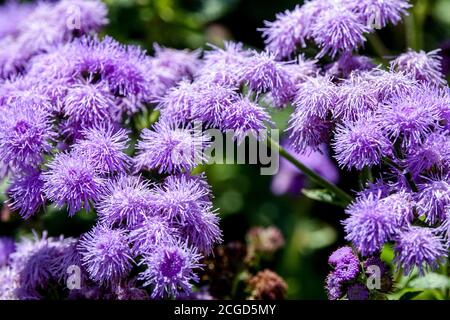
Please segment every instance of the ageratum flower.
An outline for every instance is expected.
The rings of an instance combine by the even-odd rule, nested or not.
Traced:
[[[353,249],[349,246],[345,246],[336,250],[330,255],[328,259],[328,263],[332,266],[335,267],[341,264],[346,263],[351,260],[357,259],[354,253],[353,254]]]
[[[170,219],[172,225],[178,228],[182,234],[183,238],[188,239],[189,243],[203,252],[208,253],[210,252],[214,244],[221,241],[221,232],[219,226],[219,220],[216,213],[212,210],[212,204],[209,198],[210,190],[206,188],[202,180],[190,178],[184,174],[177,176],[169,176],[162,186],[156,186],[153,190],[153,200],[154,206],[161,215]]]
[[[408,95],[398,95],[392,98],[377,110],[377,117],[381,127],[390,138],[401,141],[404,148],[408,148],[421,144],[426,136],[436,127],[439,120],[438,111],[430,101],[432,93],[425,88],[418,88]]]
[[[308,28],[311,23],[311,18],[303,8],[297,6],[291,11],[287,10],[276,15],[276,20],[271,22],[267,21],[264,22],[265,27],[260,29],[265,39],[266,49],[274,54],[279,59],[289,57],[295,52],[298,46],[305,47],[305,38],[307,37],[309,29]]]
[[[362,117],[366,117],[378,107],[377,93],[371,83],[356,75],[351,77],[336,88],[336,100],[332,111],[335,118],[341,119],[345,121],[353,120],[354,121]]]
[[[385,197],[381,200],[389,209],[392,213],[396,222],[401,226],[405,225],[409,225],[413,220],[415,212],[414,211],[414,206],[416,202],[412,193],[404,189],[400,189],[399,187],[396,187],[396,192],[389,195]]]
[[[82,131],[84,137],[82,140],[78,140],[72,147],[75,153],[78,153],[91,161],[91,162],[98,171],[105,175],[117,173],[126,173],[131,165],[131,158],[123,152],[128,148],[128,130],[122,129],[115,130],[111,125],[100,125],[100,126]]]
[[[412,148],[407,154],[405,162],[408,169],[415,178],[424,172],[435,168],[439,171],[448,171],[450,168],[450,137],[448,133],[444,131],[445,132],[435,132],[428,135],[422,145]]]
[[[250,135],[256,138],[260,138],[262,132],[266,127],[266,123],[270,125],[270,115],[266,112],[264,108],[244,97],[240,97],[242,98],[230,105],[224,112],[223,119],[223,123],[221,127],[222,130],[233,130],[235,139],[240,143],[244,141],[245,137]]]
[[[438,54],[440,50],[434,50],[427,53],[422,50],[418,52],[409,49],[408,52],[401,55],[391,62],[391,69],[404,72],[416,80],[436,85],[446,85],[446,81],[442,73],[441,62],[441,58]]]
[[[368,71],[374,69],[375,65],[369,57],[352,55],[351,53],[347,53],[341,55],[337,61],[327,66],[327,74],[328,74],[342,78],[348,78],[352,72],[356,72],[360,73],[364,71]]]
[[[317,65],[318,60],[313,60],[305,58],[304,54],[300,54],[296,59],[295,63],[290,63],[283,65],[283,67],[289,75],[294,84],[297,89],[300,83],[301,84],[307,81],[310,77],[314,77],[319,73],[319,69]]]
[[[98,199],[103,189],[103,185],[104,181],[98,176],[98,172],[89,160],[82,156],[75,154],[61,153],[56,155],[54,159],[48,165],[48,170],[41,175],[44,182],[44,192],[46,196],[50,201],[54,202],[56,206],[61,207],[67,203],[69,216],[73,216],[75,213],[83,208],[89,212],[90,206],[90,202]]]
[[[394,248],[395,256],[394,261],[397,265],[398,269],[403,268],[404,274],[407,275],[412,271],[414,267],[418,268],[420,274],[423,274],[430,269],[434,269],[438,267],[439,263],[447,256],[448,252],[443,243],[442,239],[435,234],[435,230],[429,228],[417,227],[413,226],[399,234]]]
[[[347,289],[347,298],[350,300],[367,300],[369,297],[369,292],[366,286],[362,284],[358,283],[350,285]]]
[[[289,120],[288,132],[290,133],[289,138],[293,149],[298,153],[302,153],[308,150],[313,151],[319,150],[320,145],[328,141],[331,129],[331,125],[330,121],[325,120],[315,115],[306,115],[296,111],[294,112]]]
[[[152,291],[151,298],[176,297],[181,294],[189,294],[192,290],[192,282],[198,282],[198,276],[194,273],[196,269],[201,268],[199,261],[201,257],[194,248],[189,247],[184,243],[178,242],[161,246],[152,254],[144,257],[142,263],[148,268],[139,275],[139,279],[144,281],[144,286],[152,286]]]
[[[9,198],[8,202],[11,209],[19,212],[23,219],[28,219],[37,213],[40,208],[44,206],[46,200],[45,199],[43,190],[44,182],[40,171],[32,169],[30,169],[14,176],[8,189],[8,194]]]
[[[342,279],[334,273],[331,273],[327,276],[326,281],[326,288],[328,299],[333,300],[338,300],[343,294],[342,289],[343,285],[342,283]]]
[[[407,15],[407,9],[411,7],[408,0],[362,0],[360,1],[355,1],[354,8],[353,10],[360,14],[364,20],[366,25],[370,25],[376,28],[381,28],[385,27],[388,23],[397,24],[401,20],[403,15]]]
[[[316,43],[321,49],[317,56],[319,58],[328,54],[333,58],[339,53],[346,52],[350,52],[365,42],[364,33],[369,31],[369,28],[361,22],[357,15],[346,9],[341,6],[332,7],[332,8],[325,10],[317,17],[317,21],[312,28],[312,37]]]
[[[128,274],[132,267],[132,261],[131,252],[127,242],[127,237],[124,229],[111,229],[103,225],[97,225],[90,231],[82,236],[77,247],[81,255],[82,262],[88,273],[90,278],[94,281],[103,284],[109,284],[114,285]]]
[[[415,89],[417,84],[416,80],[412,79],[408,77],[403,73],[399,72],[389,72],[377,68],[367,72],[360,74],[361,77],[370,82],[371,85],[377,93],[377,98],[380,103],[383,103],[396,96],[402,96],[406,95],[411,92]]]
[[[20,285],[18,279],[19,277],[16,270],[8,266],[0,267],[0,300],[18,300],[17,292]]]
[[[179,233],[178,229],[171,226],[170,221],[165,217],[161,215],[154,215],[152,216],[145,216],[141,219],[140,223],[134,226],[133,227],[129,234],[129,241],[132,246],[132,252],[136,255],[150,255],[162,245],[164,244],[173,242]]]
[[[145,217],[152,213],[149,184],[140,177],[123,175],[115,179],[108,181],[105,186],[105,190],[99,199],[96,205],[100,221],[105,225],[114,226],[121,225],[131,226],[135,225]]]
[[[346,209],[346,213],[350,216],[342,222],[346,233],[346,239],[352,242],[359,252],[364,256],[370,255],[379,251],[386,242],[393,239],[397,232],[399,224],[396,218],[396,214],[391,211],[379,197],[370,194],[359,198]]]
[[[417,199],[417,207],[419,214],[425,216],[427,222],[432,225],[436,223],[444,222],[446,218],[446,211],[448,206],[450,206],[450,182],[448,176],[441,177],[437,176],[434,176],[430,178],[425,178],[425,183],[418,185],[419,193]]]
[[[20,33],[20,27],[27,17],[32,11],[35,7],[35,3],[19,3],[15,1],[8,1],[0,7],[0,39],[8,37],[17,37]]]
[[[182,128],[178,128],[174,125],[159,121],[154,125],[153,130],[146,129],[142,130],[141,139],[137,144],[138,153],[135,159],[136,164],[139,169],[143,169],[156,170],[160,173],[164,172],[169,173],[178,173],[184,171],[189,171],[198,164],[206,160],[203,155],[203,151],[208,145],[209,138],[201,132],[199,128],[194,128],[188,127]]]
[[[349,169],[353,167],[360,170],[367,166],[371,166],[380,164],[382,158],[391,154],[391,143],[385,136],[378,123],[366,118],[362,118],[355,122],[347,122],[344,124],[340,124],[336,127],[334,139],[333,143],[333,147],[336,153],[335,157],[340,165]]]
[[[299,85],[293,104],[296,107],[295,112],[292,116],[291,121],[296,118],[300,118],[304,115],[313,115],[321,118],[325,118],[328,112],[333,109],[335,103],[337,87],[332,83],[331,78],[319,76],[317,77],[308,77],[305,82]]]
[[[0,160],[5,163],[9,163],[16,167],[36,166],[40,164],[44,154],[51,150],[51,142],[56,135],[52,130],[52,125],[48,113],[37,106],[24,105],[19,103],[4,107],[0,115]]]
[[[86,84],[78,84],[68,89],[63,102],[63,111],[65,116],[69,117],[70,122],[80,123],[82,127],[88,126],[90,127],[104,123],[107,121],[111,121],[112,116],[115,111],[116,107],[113,96],[110,93],[105,83],[100,82],[96,84],[84,83]]]
[[[8,237],[0,237],[0,268],[8,263],[10,255],[16,250],[16,247],[15,242],[12,238]]]

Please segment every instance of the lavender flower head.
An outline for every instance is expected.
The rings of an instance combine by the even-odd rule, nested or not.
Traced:
[[[419,185],[419,193],[417,199],[417,206],[419,214],[425,216],[427,222],[431,225],[445,221],[447,207],[450,206],[450,182],[448,177],[442,177],[434,176],[426,179],[424,184]]]
[[[199,128],[178,128],[174,125],[168,124],[164,122],[159,122],[154,125],[154,130],[145,129],[142,131],[141,138],[137,145],[138,153],[135,159],[138,169],[155,169],[160,173],[164,172],[171,173],[177,173],[190,170],[200,163],[206,160],[202,151],[207,147],[209,138],[201,132]]]
[[[113,284],[117,282],[128,274],[132,267],[132,262],[131,252],[127,242],[127,238],[124,230],[120,229],[111,229],[102,225],[97,225],[89,232],[84,235],[80,240],[78,245],[78,249],[81,255],[82,262],[88,273],[90,278],[96,282],[103,284]]]
[[[105,186],[105,190],[96,205],[100,221],[105,225],[116,226],[132,226],[138,223],[145,217],[151,214],[152,210],[150,200],[150,192],[149,183],[145,182],[141,177],[122,175],[115,179],[109,180]]]
[[[361,15],[364,20],[366,25],[371,25],[376,28],[381,28],[385,27],[388,23],[397,24],[401,20],[403,15],[407,15],[407,9],[411,7],[408,0],[364,0],[360,1],[356,1],[354,10]]]
[[[55,203],[56,206],[61,207],[67,203],[69,216],[73,216],[78,211],[83,208],[88,211],[90,208],[90,201],[97,200],[103,189],[103,180],[98,176],[98,172],[88,159],[76,154],[61,153],[56,155],[52,162],[48,164],[48,170],[41,175],[44,182],[44,193],[48,199]]]
[[[144,280],[144,286],[153,286],[151,298],[176,297],[181,294],[189,294],[192,290],[192,282],[198,282],[198,277],[193,271],[201,267],[199,263],[201,256],[197,253],[195,249],[188,247],[186,244],[178,242],[173,244],[164,245],[160,247],[151,255],[144,257],[142,263],[148,268],[139,275],[139,279]]]
[[[437,268],[439,262],[447,256],[448,250],[444,245],[442,239],[435,234],[433,229],[418,227],[410,227],[410,228],[400,233],[396,240],[396,244],[394,248],[395,254],[394,262],[398,264],[398,268],[402,267],[405,275],[409,274],[415,266],[419,271],[422,276],[426,270]]]
[[[446,82],[442,73],[441,58],[438,53],[439,53],[440,49],[432,51],[427,53],[423,51],[416,52],[410,49],[407,52],[401,55],[391,62],[391,69],[404,72],[408,75],[417,80],[436,85],[446,85]]]
[[[114,130],[112,126],[101,126],[85,130],[82,133],[84,137],[83,139],[76,142],[72,147],[75,153],[78,153],[89,160],[97,170],[103,174],[123,173],[127,172],[131,165],[131,158],[123,152],[127,149],[129,140],[128,135],[128,131],[123,129]]]

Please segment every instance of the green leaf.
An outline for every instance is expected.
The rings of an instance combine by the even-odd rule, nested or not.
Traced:
[[[409,282],[409,287],[411,287],[417,289],[439,289],[450,288],[450,278],[444,275],[439,274],[435,273],[429,273],[423,277],[419,277],[414,279]]]
[[[412,300],[423,292],[424,291],[407,291],[409,292],[405,292],[399,299],[400,300]]]
[[[332,204],[342,206],[342,204],[336,196],[335,194],[327,190],[323,189],[302,189],[302,193],[307,197],[313,200]]]

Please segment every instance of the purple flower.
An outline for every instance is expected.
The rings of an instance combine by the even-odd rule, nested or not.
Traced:
[[[301,189],[306,185],[306,178],[302,172],[290,162],[284,158],[280,158],[280,165],[278,173],[273,178],[271,188],[272,192],[277,195],[288,193],[294,196],[299,196],[301,193]],[[285,143],[283,143],[283,147],[300,161],[314,171],[329,181],[335,183],[339,180],[339,174],[336,165],[332,162],[324,145],[320,146],[318,151],[314,151],[310,153],[297,154]]]
[[[153,190],[153,199],[155,208],[163,216],[169,218],[173,226],[177,227],[185,238],[200,251],[208,253],[210,252],[214,244],[221,241],[221,233],[218,225],[219,220],[216,214],[213,210],[211,201],[209,197],[210,191],[204,184],[202,180],[191,178],[185,175],[169,176],[162,186],[156,186]]]
[[[423,51],[416,52],[410,49],[407,52],[401,55],[391,62],[391,69],[401,71],[412,77],[414,79],[435,85],[446,85],[446,82],[442,73],[441,62],[441,58],[438,53],[439,53],[440,49],[432,51],[427,53]]]
[[[432,133],[427,136],[423,144],[415,147],[410,150],[409,151],[406,158],[406,165],[408,169],[413,175],[415,177],[419,176],[423,171],[427,171],[435,168],[440,171],[445,171],[450,169],[450,136],[445,132],[438,132],[436,133]]]
[[[337,87],[332,83],[331,78],[319,76],[317,77],[308,77],[305,82],[299,85],[296,96],[293,103],[295,107],[295,112],[292,116],[292,119],[306,115],[312,115],[325,118],[328,112],[333,109],[336,98],[336,91]]]
[[[6,163],[10,163],[14,166],[23,167],[32,166],[36,166],[41,163],[43,155],[51,150],[51,141],[56,134],[52,131],[52,125],[49,118],[49,114],[37,106],[31,106],[19,104],[15,104],[10,106],[4,107],[0,115],[0,159]]]
[[[328,261],[329,264],[334,267],[339,266],[337,265],[348,263],[348,261],[357,259],[354,253],[353,254],[353,249],[349,246],[345,246],[336,250],[329,256]]]
[[[183,128],[178,128],[174,125],[159,121],[155,124],[153,130],[146,129],[142,130],[141,139],[137,144],[138,153],[135,159],[137,167],[140,169],[158,170],[159,173],[165,172],[168,173],[178,173],[184,171],[189,171],[198,164],[206,161],[203,151],[208,145],[209,137],[203,134],[199,128],[193,128],[189,127]]]
[[[333,300],[338,300],[343,295],[342,288],[342,279],[334,273],[331,273],[327,276],[326,281],[326,289],[328,297],[328,299]]]
[[[358,259],[354,256],[353,259],[348,259],[347,261],[339,263],[335,268],[334,273],[337,277],[338,277],[343,281],[349,281],[355,279],[358,275],[360,271],[360,265]]]
[[[129,235],[129,241],[132,245],[132,250],[135,255],[150,255],[161,246],[164,244],[173,242],[179,233],[178,229],[175,228],[170,225],[170,221],[165,217],[160,215],[154,215],[152,216],[145,216],[141,219],[140,223],[134,226]]]
[[[83,235],[79,241],[78,248],[82,258],[82,262],[92,280],[99,283],[114,284],[127,275],[132,267],[132,262],[131,252],[127,242],[127,237],[124,230],[120,229],[111,229],[103,225],[97,225],[89,232]]]
[[[359,75],[368,81],[377,93],[377,98],[380,103],[382,103],[396,96],[402,96],[406,95],[411,92],[415,89],[417,84],[416,80],[412,79],[408,77],[403,73],[399,72],[390,72],[379,69],[374,69],[368,72],[362,73]]]
[[[372,70],[376,66],[369,57],[352,55],[351,53],[347,53],[341,55],[337,61],[329,65],[327,70],[327,74],[343,78],[348,78],[352,72],[360,72]]]
[[[405,275],[409,274],[415,266],[417,267],[422,275],[428,270],[437,268],[439,262],[447,256],[448,252],[443,243],[442,239],[435,234],[433,229],[418,227],[410,227],[410,228],[400,233],[394,247],[395,255],[394,261],[397,265],[399,269],[403,268]]]
[[[94,201],[98,199],[103,189],[103,180],[98,176],[98,172],[89,160],[79,155],[73,154],[61,153],[56,155],[52,161],[48,166],[49,169],[42,174],[42,178],[44,181],[44,192],[48,199],[56,204],[56,206],[61,207],[67,203],[69,216],[73,216],[78,211],[83,208],[88,211],[90,208],[90,201]]]
[[[244,142],[245,137],[251,135],[256,138],[260,138],[261,133],[266,127],[266,123],[270,124],[271,123],[269,114],[260,106],[246,98],[242,97],[241,99],[233,103],[225,111],[224,109],[223,122],[221,128],[223,130],[234,130],[234,136],[240,144],[243,140]]]
[[[389,267],[377,256],[371,256],[373,257],[369,257],[364,263],[364,269],[365,269],[367,274],[371,273],[366,270],[370,267],[375,267],[379,268],[380,276],[382,276],[386,274],[389,270]]]
[[[305,47],[305,39],[308,35],[310,22],[310,17],[302,7],[297,6],[291,11],[287,10],[276,15],[276,20],[272,22],[264,21],[265,27],[260,29],[265,39],[266,49],[274,54],[278,59],[292,56],[295,52],[298,46]]]
[[[194,109],[199,101],[201,86],[197,83],[193,83],[186,81],[181,81],[178,85],[170,89],[163,97],[159,99],[157,107],[161,113],[161,121],[169,123],[185,123],[192,120],[194,116]]]
[[[345,210],[349,217],[343,221],[344,228],[347,235],[346,239],[352,242],[360,253],[365,256],[378,252],[382,248],[383,244],[392,239],[397,232],[398,226],[398,222],[396,219],[396,214],[391,211],[389,207],[376,196],[369,194],[358,199]]]
[[[319,150],[320,145],[328,141],[331,129],[331,125],[330,121],[325,120],[315,115],[308,115],[295,111],[289,120],[289,125],[287,129],[289,133],[289,139],[292,147],[296,152],[301,153],[307,151],[314,151]]]
[[[139,279],[144,281],[144,286],[153,286],[151,298],[176,297],[181,294],[189,294],[192,290],[192,282],[198,282],[198,277],[193,271],[201,267],[199,263],[201,256],[197,253],[195,249],[188,247],[185,243],[180,243],[169,244],[161,246],[152,254],[143,258],[142,263],[148,268],[139,275]]]
[[[4,5],[0,6],[0,39],[5,38],[9,36],[13,37],[17,37],[20,33],[20,28],[22,24],[35,7],[35,4],[27,3],[19,3],[16,1],[7,1]]]
[[[361,1],[356,1],[354,6],[354,10],[361,15],[364,20],[366,25],[372,25],[376,28],[381,28],[385,27],[389,23],[396,24],[402,19],[402,15],[407,15],[407,9],[411,7],[408,0],[363,0]]]
[[[44,206],[46,200],[43,193],[44,182],[41,173],[42,172],[32,169],[14,176],[8,189],[8,194],[9,198],[8,202],[11,209],[19,212],[23,219],[28,219],[34,215],[40,208]]]
[[[8,266],[0,267],[0,300],[18,300],[17,292],[20,285],[18,279],[19,277],[16,270]]]
[[[11,254],[12,253],[16,250],[16,246],[14,240],[14,239],[7,237],[0,237],[0,268],[8,264],[9,258]]]
[[[350,52],[365,42],[364,33],[370,30],[360,21],[356,15],[342,7],[332,7],[332,8],[325,10],[320,14],[312,28],[312,36],[316,44],[322,49],[316,57],[322,57],[328,54],[333,58],[340,52]]]
[[[380,124],[388,136],[396,141],[400,139],[404,148],[406,148],[421,144],[425,137],[430,133],[432,128],[437,126],[439,118],[438,113],[433,104],[430,104],[430,96],[432,93],[425,88],[418,88],[413,92],[405,96],[403,95],[397,95],[387,102],[377,111]]]
[[[150,215],[152,211],[150,199],[150,192],[149,183],[145,181],[140,177],[123,175],[113,180],[109,180],[105,186],[105,191],[98,201],[96,206],[100,220],[103,224],[113,226],[121,225],[131,226],[135,225],[139,222],[146,216]]]
[[[298,89],[299,84],[303,83],[307,81],[315,76],[319,73],[319,69],[317,65],[318,60],[313,60],[305,58],[304,54],[300,54],[296,59],[295,63],[290,63],[283,65],[283,69],[284,68],[295,85]]]
[[[360,170],[367,166],[371,166],[379,164],[382,158],[390,154],[391,147],[391,143],[384,135],[378,123],[370,119],[362,118],[355,122],[348,122],[344,125],[340,124],[336,127],[333,147],[336,153],[336,158],[341,167],[346,167],[349,169],[353,167]]]
[[[332,111],[335,118],[343,119],[345,121],[351,120],[355,121],[362,117],[368,116],[378,107],[377,93],[374,89],[371,83],[356,75],[355,77],[352,76],[337,88],[337,95],[334,107]]]
[[[127,130],[123,129],[114,130],[113,126],[105,125],[107,126],[102,125],[95,128],[87,129],[82,132],[84,139],[77,141],[72,147],[75,153],[78,153],[89,160],[97,170],[103,174],[123,173],[127,172],[131,164],[131,158],[123,152],[128,148],[129,139]]]
[[[419,185],[419,193],[417,199],[417,206],[419,214],[425,216],[428,223],[433,224],[445,221],[446,215],[446,209],[450,204],[450,183],[447,177],[441,178],[436,176],[431,178],[426,178],[425,183]]]
[[[80,123],[83,127],[86,126],[100,125],[106,121],[111,121],[112,115],[116,107],[113,97],[103,82],[95,84],[78,84],[68,89],[63,102],[63,106],[64,114],[68,117],[71,122]]]
[[[385,197],[381,200],[389,209],[392,213],[393,217],[392,218],[397,222],[399,226],[409,225],[413,221],[414,215],[414,206],[416,202],[412,193],[398,187],[396,187],[395,190],[396,192]]]
[[[350,285],[347,289],[347,296],[349,300],[367,300],[369,297],[369,292],[367,288],[367,287],[362,284],[358,283]]]

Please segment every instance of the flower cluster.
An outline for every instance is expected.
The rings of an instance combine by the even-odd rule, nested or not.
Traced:
[[[407,14],[407,10],[410,6],[407,0],[391,0],[387,1],[371,0],[360,0],[356,1],[342,0],[311,0],[306,2],[301,6],[297,6],[291,11],[286,11],[277,15],[274,22],[265,21],[265,27],[261,29],[265,40],[267,49],[275,54],[278,59],[292,57],[298,47],[306,47],[307,40],[313,40],[321,50],[316,56],[321,57],[328,54],[333,58],[339,53],[350,53],[365,42],[365,35],[385,26],[389,23],[397,24],[403,15]]]

